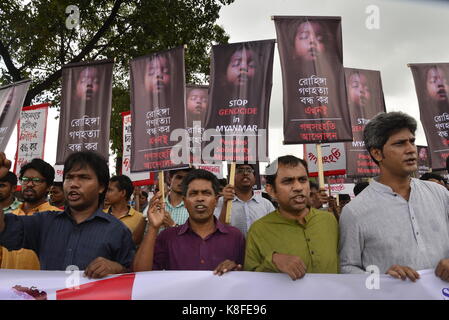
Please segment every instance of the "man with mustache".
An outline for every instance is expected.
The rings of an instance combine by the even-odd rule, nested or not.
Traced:
[[[31,216],[38,212],[55,211],[62,211],[58,208],[51,205],[47,200],[47,196],[53,183],[55,173],[53,167],[42,159],[37,158],[21,167],[19,176],[19,180],[22,186],[22,193],[24,201],[19,207],[10,213],[20,216]],[[40,270],[39,259],[33,250],[23,249],[10,251],[2,247],[2,259],[1,268],[6,269],[15,269]]]
[[[338,273],[338,225],[333,213],[318,210],[310,206],[310,186],[308,176],[307,162],[292,155],[286,155],[279,158],[267,167],[266,189],[270,196],[277,201],[279,209],[254,222],[248,232],[246,248],[244,270],[249,271],[287,273],[293,281],[302,278],[307,273]]]
[[[52,211],[40,212],[30,216],[20,216],[0,213],[0,244],[11,250],[26,248],[35,251],[39,258],[41,270],[65,270],[69,267],[84,270],[84,274],[90,278],[101,278],[111,274],[124,273],[130,269],[135,250],[130,230],[114,216],[103,212],[101,207],[109,181],[109,170],[106,160],[98,154],[90,151],[74,152],[64,161],[63,186],[67,206],[63,212]],[[28,185],[37,183],[41,185],[47,181],[41,181],[47,177],[26,172],[22,178],[22,184],[26,176]],[[12,163],[6,159],[4,153],[0,153],[0,177],[4,176]],[[33,192],[25,190],[23,196],[29,198]]]
[[[213,270],[215,274],[219,275],[232,270],[240,270],[243,263],[245,241],[243,235],[238,229],[223,224],[215,218],[213,214],[219,194],[219,182],[215,175],[202,169],[196,169],[189,172],[183,181],[182,186],[183,200],[189,214],[187,222],[182,225],[166,229],[157,234],[165,219],[164,206],[160,199],[160,195],[156,195],[157,199],[151,203],[148,212],[148,218],[150,222],[150,228],[137,253],[134,260],[134,271],[167,270]]]
[[[443,280],[449,282],[449,192],[442,186],[435,183],[411,178],[411,174],[417,170],[417,149],[415,142],[416,120],[401,112],[380,113],[368,123],[364,130],[364,139],[365,145],[373,160],[380,167],[380,176],[372,181],[355,199],[345,206],[340,217],[340,265],[342,273],[363,273],[374,266],[381,272],[398,279],[415,281],[420,278],[418,270],[435,268],[435,274]]]
[[[275,210],[275,209],[271,202],[260,195],[254,195],[253,188],[256,182],[255,171],[253,165],[249,164],[237,164],[236,167],[234,186],[228,184],[222,191],[223,196],[219,200],[214,214],[223,223],[225,223],[228,200],[232,200],[231,219],[230,225],[237,227],[245,236],[252,223],[255,221]]]

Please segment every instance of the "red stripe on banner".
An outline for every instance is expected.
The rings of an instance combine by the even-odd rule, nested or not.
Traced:
[[[69,288],[56,291],[56,300],[131,300],[135,274],[126,274],[124,275],[108,279],[102,280],[80,285],[78,289],[74,288]]]
[[[324,171],[324,176],[335,176],[344,175],[346,174],[346,170],[333,170],[331,171]],[[316,177],[318,176],[318,172],[310,172],[309,175],[311,177]]]

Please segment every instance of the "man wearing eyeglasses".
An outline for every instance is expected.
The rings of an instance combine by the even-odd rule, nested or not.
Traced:
[[[19,180],[22,187],[22,191],[24,202],[16,209],[10,212],[20,216],[29,216],[38,212],[51,211],[61,211],[60,209],[51,205],[47,200],[47,196],[54,179],[55,171],[51,165],[41,159],[34,159],[26,164],[20,169]],[[40,270],[39,259],[34,251],[26,249],[8,251],[5,247],[1,247],[1,269],[15,269]]]
[[[19,216],[12,214],[4,214],[0,209],[0,244],[12,250],[23,248],[31,249],[36,252],[39,257],[41,270],[67,270],[75,267],[80,270],[84,270],[85,277],[94,278],[101,278],[111,274],[125,273],[129,270],[135,253],[135,249],[130,230],[119,220],[113,216],[103,212],[102,206],[109,181],[109,169],[106,161],[100,154],[90,151],[74,152],[64,161],[63,187],[67,205],[64,211],[57,212],[53,211],[39,212],[31,216]],[[6,174],[11,165],[11,161],[7,159],[4,153],[0,151],[0,178]],[[26,170],[21,178],[27,177],[25,186],[40,184],[36,178],[47,178],[29,174]],[[24,197],[28,199],[34,193],[24,186]]]
[[[253,222],[273,211],[275,211],[275,209],[271,202],[258,194],[254,194],[253,190],[256,180],[254,168],[252,164],[236,164],[235,182],[234,180],[235,186],[228,184],[222,191],[223,197],[220,198],[215,209],[214,214],[222,223],[225,223],[226,217],[227,201],[232,199],[231,220],[230,226],[231,225],[237,228],[246,236],[248,230]]]

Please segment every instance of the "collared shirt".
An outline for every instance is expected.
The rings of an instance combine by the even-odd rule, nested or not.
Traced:
[[[222,262],[228,259],[242,265],[243,261],[245,246],[245,241],[242,233],[236,228],[223,224],[214,217],[216,227],[215,231],[204,239],[203,239],[191,229],[188,221],[184,224],[177,227],[166,229],[159,234],[156,240],[154,255],[153,270],[213,270]]]
[[[169,200],[169,199],[168,195],[165,199],[165,210],[170,213],[172,219],[175,223],[176,224],[181,225],[185,223],[189,217],[188,211],[185,207],[184,202],[182,201],[176,206],[172,206]]]
[[[39,259],[34,251],[25,249],[16,250],[8,251],[5,247],[1,247],[0,253],[1,269],[15,269],[36,270],[40,269]],[[52,206],[49,202],[45,202],[38,206],[32,209],[26,214],[23,209],[24,204],[19,201],[20,205],[15,208],[12,212],[6,212],[8,213],[12,213],[19,216],[25,216],[32,215],[38,212],[51,211],[62,211],[56,207]]]
[[[83,271],[96,257],[102,257],[119,263],[126,268],[130,267],[135,253],[135,249],[130,230],[116,218],[104,212],[99,208],[93,215],[78,225],[67,210],[60,212],[40,212],[30,216],[18,216],[11,214],[5,214],[6,227],[0,235],[0,244],[11,250],[23,248],[34,250],[39,257],[41,270],[66,270],[67,266],[74,265]]]
[[[305,264],[307,268],[306,273],[338,273],[338,224],[334,216],[329,212],[319,210],[311,207],[309,212],[305,217],[305,225],[301,225],[297,220],[284,218],[277,210],[256,221],[251,227],[248,233],[247,239],[244,270],[248,271],[269,272],[280,272],[272,261],[272,257],[273,253],[278,253],[298,256]]]
[[[15,210],[23,203],[15,198],[14,197],[14,201],[11,204],[11,205],[5,208],[3,208],[3,213],[13,213],[11,212]]]
[[[139,212],[132,207],[128,206],[128,213],[118,218],[121,221],[130,229],[131,233],[134,233],[137,228],[144,220],[143,214]],[[111,207],[107,210],[102,210],[112,215],[112,207]]]
[[[243,201],[236,196],[232,202],[231,219],[230,224],[238,229],[246,236],[247,232],[254,221],[259,219],[271,212],[275,210],[275,209],[271,202],[264,198],[258,194],[254,194],[249,201]],[[223,204],[223,197],[220,197],[217,204],[214,214],[219,219]]]
[[[407,266],[417,270],[435,268],[440,260],[449,257],[449,192],[442,186],[433,182],[419,180],[412,178],[410,184],[411,190],[408,202],[389,187],[374,180],[370,184],[367,188],[348,204],[344,207],[340,219],[340,229],[341,233],[340,246],[340,260],[342,273],[363,273],[368,265],[376,265],[383,274],[394,264]]]

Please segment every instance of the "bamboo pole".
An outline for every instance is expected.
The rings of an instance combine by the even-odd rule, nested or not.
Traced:
[[[226,215],[226,219],[225,220],[226,224],[230,224],[231,220],[232,202],[232,200],[228,200],[227,203]],[[231,163],[231,164],[229,180],[229,184],[233,186],[234,186],[235,176],[236,163],[234,162]]]

